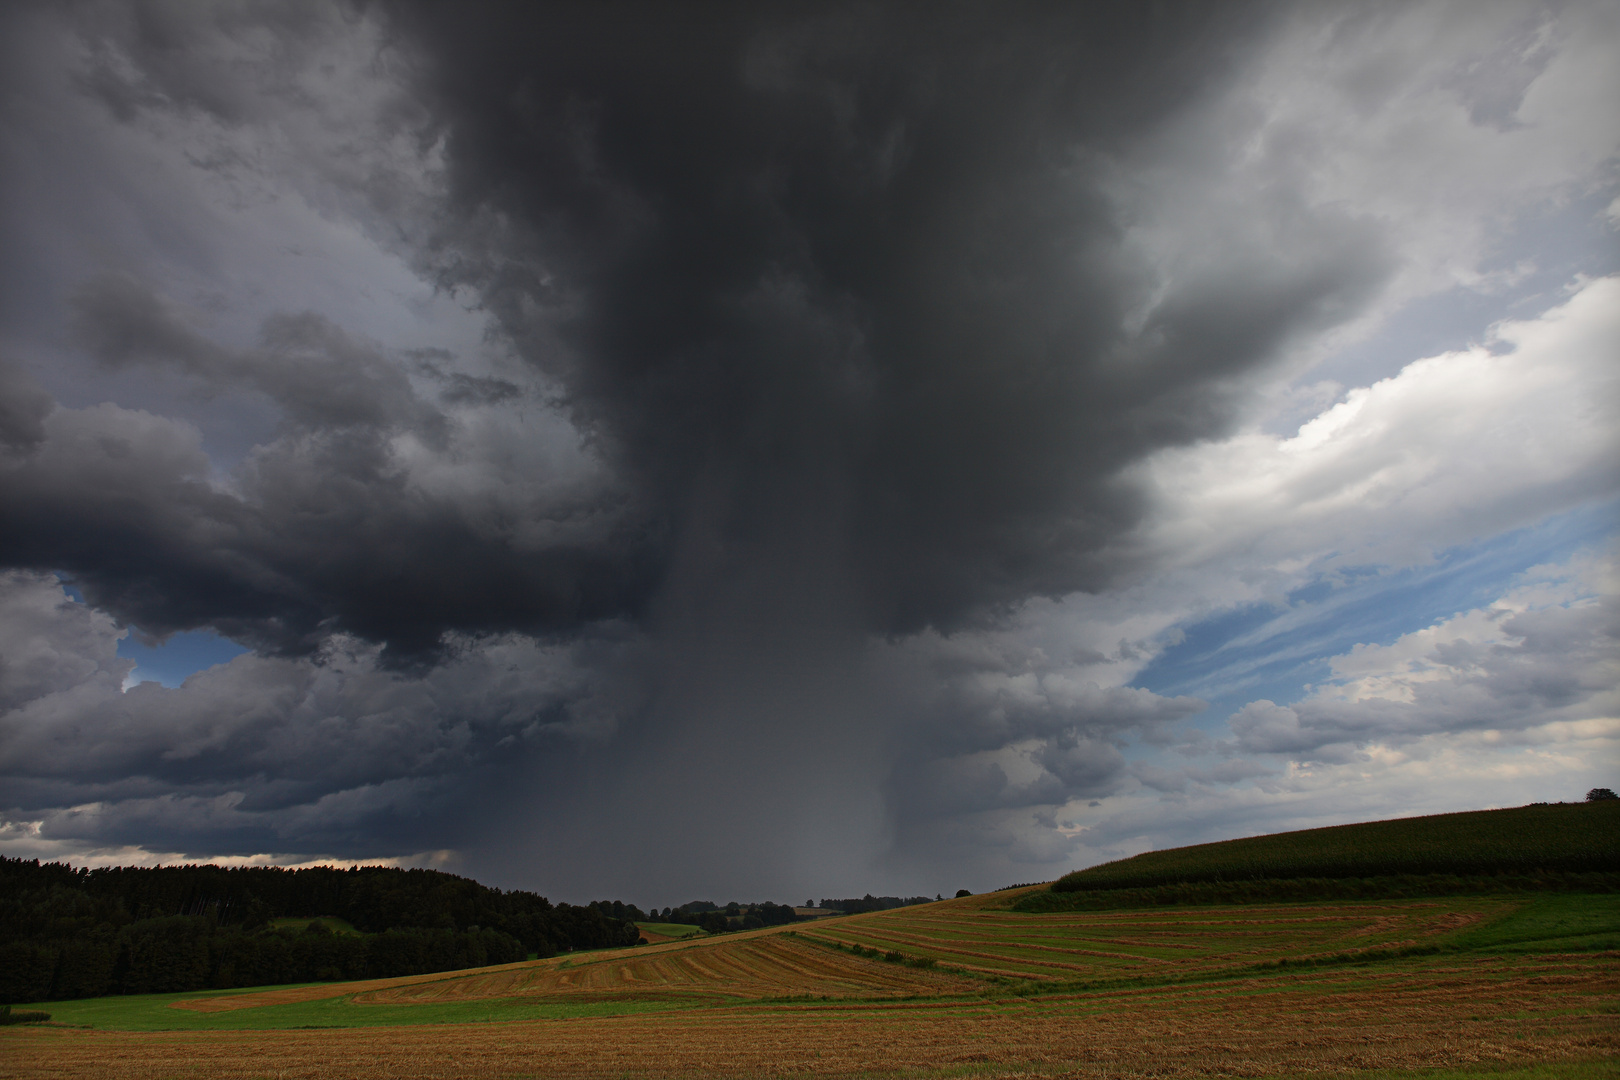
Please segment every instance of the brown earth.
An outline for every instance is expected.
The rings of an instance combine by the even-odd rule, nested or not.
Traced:
[[[845,954],[794,936],[759,930],[751,935],[600,954],[580,954],[567,960],[368,991],[355,997],[360,1004],[402,1004],[515,997],[575,1001],[604,997],[700,998],[724,1000],[816,996],[848,998],[973,993],[984,988],[980,980]]]
[[[214,996],[174,1002],[168,1007],[204,1013],[212,1013],[340,997],[359,992],[383,990],[425,982],[436,982],[446,979],[445,972],[420,975],[342,983],[332,983]],[[521,962],[517,964],[478,969],[481,973],[494,974],[530,965]]]
[[[118,1033],[41,1028],[0,1031],[0,1077],[34,1080],[155,1080],[167,1077],[216,1077],[224,1080],[357,1078],[676,1077],[848,1076],[873,1073],[956,1074],[971,1067],[975,1077],[1181,1077],[1285,1075],[1328,1071],[1620,1057],[1615,1001],[1620,997],[1620,953],[1573,956],[1408,962],[1393,969],[1332,971],[1083,994],[942,1001],[746,1005],[564,1020],[387,1028],[210,1033]]]
[[[724,1002],[783,997],[881,997],[973,993],[983,989],[982,977],[1044,981],[1215,973],[1286,957],[1346,956],[1376,948],[1400,948],[1513,910],[1524,901],[1493,898],[1204,909],[1196,912],[1163,910],[1022,915],[1004,910],[1021,890],[780,928],[666,941],[633,948],[585,952],[485,969],[214,996],[175,1003],[175,1008],[215,1012],[355,995],[360,1003],[418,1003],[520,997],[551,1001],[630,997]],[[851,954],[851,944],[937,964],[933,971]]]
[[[0,1029],[0,1077],[153,1080],[172,1077],[284,1078],[571,1077],[939,1076],[1202,1077],[1620,1057],[1620,953],[1507,958],[1410,958],[1365,968],[1345,962],[1364,950],[1443,940],[1444,934],[1516,911],[1524,900],[1489,898],[1023,915],[1005,910],[1011,892],[804,925],[559,957],[472,971],[200,997],[177,1007],[212,1012],[353,995],[357,1004],[409,1006],[496,999],[541,1003],[668,1002],[676,1007],[630,1014],[466,1024],[281,1031],[122,1033],[42,1027]],[[1025,995],[1042,985],[1073,988],[1096,978],[1190,980],[1157,987]],[[1339,957],[1334,965],[1309,971],[1272,966],[1278,958]],[[932,969],[854,953],[851,944],[937,964]]]

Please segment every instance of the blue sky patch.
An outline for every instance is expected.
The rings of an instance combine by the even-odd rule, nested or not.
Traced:
[[[1449,549],[1429,565],[1384,573],[1369,571],[1323,577],[1293,592],[1285,605],[1250,604],[1184,628],[1185,638],[1156,657],[1131,684],[1165,695],[1196,695],[1212,702],[1202,721],[1219,727],[1234,710],[1262,697],[1283,705],[1299,700],[1329,674],[1328,660],[1362,643],[1385,645],[1461,612],[1488,605],[1514,586],[1511,579],[1535,566],[1562,561],[1583,548],[1594,547],[1613,533],[1617,504],[1609,502],[1576,510],[1477,544]]]
[[[119,642],[117,652],[119,656],[136,661],[137,666],[133,674],[133,681],[155,681],[167,687],[177,687],[190,675],[230,660],[250,650],[210,630],[198,630],[173,634],[161,644],[150,646],[141,643],[133,631]]]

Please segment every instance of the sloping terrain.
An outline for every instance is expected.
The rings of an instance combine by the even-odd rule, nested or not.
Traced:
[[[1583,874],[1620,872],[1620,799],[1585,803],[1541,805],[1378,821],[1250,837],[1152,852],[1070,873],[1053,884],[1053,892],[1150,888],[1176,884],[1257,880],[1370,878],[1397,875],[1450,875]]]
[[[212,1013],[346,997],[361,1005],[416,1005],[487,1000],[549,1002],[592,1001],[713,1003],[792,999],[856,1000],[974,996],[1010,983],[1035,988],[1129,980],[1167,981],[1249,973],[1280,965],[1344,964],[1408,953],[1481,948],[1515,951],[1620,948],[1620,896],[1498,896],[1394,901],[1028,914],[1011,909],[1028,888],[781,928],[627,949],[599,951],[485,969],[354,983],[332,983],[202,997],[176,1003],[176,1008]]]
[[[833,921],[799,932],[813,941],[900,953],[933,961],[940,966],[997,978],[1063,981],[1116,977],[1170,977],[1244,967],[1284,959],[1303,961],[1406,948],[1423,943],[1436,943],[1470,926],[1504,917],[1524,906],[1524,899],[1484,898],[1301,905],[1262,905],[1200,909],[1158,909],[1030,915],[1008,908],[1039,886],[913,908]]]
[[[903,1073],[912,1077],[1269,1075],[1563,1061],[1573,1070],[1524,1080],[1585,1080],[1606,1075],[1620,1050],[1620,894],[1541,891],[1401,899],[1122,908],[1034,913],[1019,908],[1047,887],[1032,887],[782,927],[629,948],[586,952],[483,969],[357,982],[43,1004],[59,1027],[0,1030],[0,1076],[33,1078],[263,1077],[272,1058],[276,1075],[290,1078],[442,1076],[513,1077],[846,1076]]]
[[[673,996],[711,1000],[807,997],[858,998],[972,993],[983,986],[977,979],[846,954],[780,931],[770,930],[651,949],[593,954],[492,973],[370,991],[355,997],[360,1004],[405,1003],[490,997],[535,996],[544,999],[599,995],[666,998]]]

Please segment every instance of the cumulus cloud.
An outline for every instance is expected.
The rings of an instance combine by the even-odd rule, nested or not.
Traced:
[[[1502,321],[1479,345],[1410,363],[1394,376],[1348,392],[1344,399],[1285,437],[1254,431],[1197,446],[1160,452],[1132,469],[1132,477],[1153,493],[1157,512],[1135,539],[1163,561],[1206,565],[1239,560],[1276,571],[1374,565],[1401,566],[1425,561],[1441,549],[1514,528],[1620,490],[1620,436],[1608,420],[1606,404],[1620,398],[1620,380],[1612,361],[1614,342],[1620,339],[1620,277],[1578,282],[1572,296],[1533,319]]]
[[[1620,716],[1620,664],[1616,659],[1620,626],[1615,567],[1611,561],[1588,559],[1567,568],[1543,568],[1538,580],[1509,592],[1490,606],[1466,612],[1405,635],[1388,645],[1362,645],[1331,660],[1332,679],[1302,700],[1286,707],[1264,700],[1252,702],[1231,718],[1231,727],[1244,751],[1287,754],[1297,759],[1344,759],[1351,749],[1374,744],[1397,747],[1429,735],[1489,731],[1496,739],[1555,724],[1613,721]]]
[[[147,682],[125,687],[133,662],[116,656],[117,641],[125,635],[106,614],[69,598],[53,576],[12,571],[0,583],[0,770],[11,798],[24,800],[7,811],[14,821],[39,812],[41,838],[71,837],[106,844],[172,844],[193,851],[228,850],[286,851],[321,842],[335,855],[393,855],[366,847],[379,841],[389,818],[414,819],[442,798],[445,782],[502,755],[520,755],[537,743],[599,741],[612,735],[620,717],[638,708],[633,677],[608,678],[639,646],[629,629],[608,627],[560,646],[517,635],[450,638],[443,662],[415,677],[386,670],[379,662],[380,646],[341,636],[329,637],[315,656],[294,659],[244,655],[191,676],[178,688]]]

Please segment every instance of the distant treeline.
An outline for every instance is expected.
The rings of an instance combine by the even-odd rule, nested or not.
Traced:
[[[575,949],[633,945],[641,938],[621,904],[601,902],[581,907],[551,903],[535,893],[494,889],[441,871],[376,867],[287,869],[202,866],[88,869],[0,857],[0,1003],[405,975],[503,963]],[[334,933],[318,924],[271,927],[272,920],[312,919],[328,915],[350,923],[359,934]]]
[[[821,899],[819,908],[840,911],[846,914],[851,914],[892,909],[901,907],[934,902],[935,898],[923,896],[904,898],[890,896],[876,897],[868,893],[861,899]]]
[[[695,925],[711,933],[751,929],[793,923],[797,917],[792,907],[768,901],[748,903],[730,902],[723,906],[710,901],[692,901],[675,908],[654,909],[648,916],[648,921]]]

